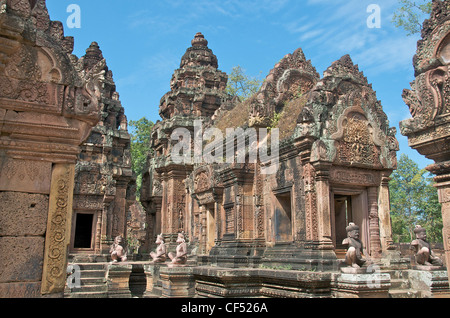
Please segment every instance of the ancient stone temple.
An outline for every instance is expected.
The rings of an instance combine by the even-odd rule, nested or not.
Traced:
[[[415,260],[402,256],[392,243],[389,210],[389,178],[397,163],[398,142],[371,84],[347,54],[337,60],[320,75],[300,48],[285,56],[275,65],[256,94],[244,101],[226,93],[228,75],[219,70],[218,60],[202,33],[196,34],[170,81],[170,91],[162,97],[159,107],[160,120],[153,127],[140,197],[144,212],[138,206],[130,207],[135,201],[135,178],[131,170],[130,141],[125,113],[110,70],[97,43],[93,42],[80,59],[72,54],[74,38],[64,36],[62,23],[50,20],[44,0],[0,0],[0,252],[0,297],[290,297],[432,297],[449,294],[447,272],[427,241],[426,233],[416,225]],[[408,136],[412,147],[436,162],[427,169],[435,173],[444,217],[444,236],[448,263],[449,157],[448,71],[450,34],[449,4],[433,0],[433,15],[425,24],[415,63],[417,79],[403,95],[414,117],[401,123],[402,133]],[[143,242],[136,259],[126,244],[130,228],[135,240]]]
[[[424,22],[422,32],[422,39],[418,41],[417,51],[413,62],[416,76],[415,81],[411,83],[411,90],[404,90],[403,97],[410,110],[412,117],[400,123],[401,133],[408,137],[409,145],[421,154],[434,161],[434,163],[425,168],[436,175],[435,179],[440,201],[442,205],[443,227],[443,238],[447,264],[450,262],[450,65],[450,3],[446,1],[435,1],[433,3],[433,10],[430,18]]]
[[[97,43],[93,42],[86,51],[86,55],[75,61],[75,66],[81,76],[92,73],[103,73],[100,94],[100,121],[93,129],[87,140],[82,144],[80,153],[75,169],[75,179],[72,230],[70,252],[79,259],[87,256],[91,258],[102,255],[104,260],[109,252],[109,248],[116,236],[127,237],[126,225],[129,208],[135,201],[135,180],[131,168],[130,143],[130,136],[127,129],[127,119],[120,101],[112,75]]]
[[[67,250],[70,242],[75,166],[83,143],[99,120],[99,101],[104,73],[86,72],[81,76],[74,63],[72,54],[74,38],[64,36],[63,23],[50,20],[44,0],[1,0],[0,5],[0,222],[0,248],[2,256],[0,278],[0,297],[23,297],[62,296],[66,282]]]
[[[189,248],[199,264],[233,268],[288,267],[292,269],[319,268],[324,271],[336,269],[338,260],[343,254],[342,240],[346,238],[346,227],[351,221],[360,227],[362,240],[370,258],[377,261],[395,255],[392,245],[389,211],[388,177],[396,167],[397,139],[370,84],[348,55],[335,62],[320,76],[300,49],[284,57],[269,74],[259,92],[244,102],[233,100],[224,92],[228,77],[217,69],[217,59],[208,48],[203,35],[197,34],[171,81],[172,91],[163,97],[160,107],[161,121],[154,126],[151,143],[152,150],[140,197],[149,215],[149,241],[154,242],[157,234],[162,233],[167,242],[173,242],[177,234],[183,232],[189,241]],[[183,128],[192,133],[192,138],[185,141],[185,146],[194,148],[194,156],[184,164],[174,163],[174,149],[183,138],[173,135],[176,128]],[[200,143],[206,153],[218,159],[212,163],[199,160],[195,153],[195,147],[203,133]],[[243,156],[244,162],[229,160],[218,150],[226,148],[226,144],[231,145],[234,159]],[[260,151],[275,143],[278,136],[280,140],[278,149],[272,149],[271,156],[262,156]],[[260,156],[252,157],[252,149],[258,149]],[[238,127],[245,136],[239,141]],[[229,138],[219,139],[220,133]]]

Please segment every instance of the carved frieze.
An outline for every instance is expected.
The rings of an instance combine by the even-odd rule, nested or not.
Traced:
[[[297,121],[297,132],[298,140],[309,138],[314,140],[311,152],[311,161],[317,161],[332,162],[336,164],[364,166],[378,169],[382,168],[391,169],[396,168],[396,153],[398,146],[395,136],[395,130],[389,127],[389,122],[371,86],[364,75],[352,61],[350,56],[346,55],[336,61],[324,72],[324,76],[321,80],[313,89]]]
[[[373,186],[379,185],[381,181],[380,178],[381,178],[375,171],[371,172],[367,170],[351,168],[337,167],[333,167],[330,172],[330,179],[332,183],[350,185]]]

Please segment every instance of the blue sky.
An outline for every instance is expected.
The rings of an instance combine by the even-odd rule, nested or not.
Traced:
[[[63,21],[66,35],[75,36],[74,54],[80,58],[93,40],[98,42],[109,67],[113,72],[118,91],[128,119],[137,120],[145,116],[154,122],[160,118],[158,112],[160,98],[169,90],[169,83],[174,70],[178,68],[182,57],[197,32],[202,32],[209,42],[209,46],[218,58],[220,70],[229,73],[233,66],[240,65],[248,75],[263,79],[283,56],[301,47],[321,75],[332,62],[348,53],[372,84],[392,126],[399,130],[399,122],[411,116],[401,97],[404,88],[409,88],[414,76],[412,62],[419,36],[407,36],[405,31],[395,28],[391,22],[392,16],[398,5],[396,0],[194,0],[94,0],[46,0],[51,20]],[[400,154],[405,153],[423,168],[432,162],[408,147],[407,139],[398,133],[397,137],[400,143]],[[67,20],[71,13],[66,10],[70,4],[77,4],[81,10],[81,28],[69,28]],[[366,21],[373,12],[366,12],[370,4],[377,4],[381,10],[381,28],[369,28]]]

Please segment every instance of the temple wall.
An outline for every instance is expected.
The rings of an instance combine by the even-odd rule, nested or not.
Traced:
[[[67,251],[70,239],[73,198],[75,163],[80,147],[99,119],[99,103],[97,93],[100,75],[87,74],[85,78],[79,75],[72,62],[76,57],[72,55],[73,38],[64,36],[62,23],[50,20],[44,0],[33,1],[23,0],[18,1],[2,0],[0,15],[0,216],[2,224],[0,228],[0,249],[2,253],[0,281],[0,297],[61,297],[66,283]]]

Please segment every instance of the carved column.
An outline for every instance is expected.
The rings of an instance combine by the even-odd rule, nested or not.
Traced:
[[[102,213],[101,235],[101,246],[102,254],[106,254],[109,253],[109,249],[112,242],[111,229],[111,222],[107,220],[109,220],[111,216],[111,213],[109,213],[111,203],[110,200],[106,201],[106,198],[102,205],[102,210],[101,215]]]
[[[221,239],[222,233],[222,205],[217,201],[214,202],[215,217],[216,227],[215,240],[216,242]]]
[[[370,250],[370,254],[372,258],[381,258],[381,250],[380,231],[378,211],[378,187],[369,187],[368,190],[369,217],[369,230]]]
[[[315,184],[317,199],[318,232],[318,240],[319,244],[318,248],[324,250],[332,249],[334,248],[332,240],[331,213],[330,194],[329,176],[329,172],[331,167],[331,163],[318,162],[313,164],[316,170],[316,184]]]
[[[101,254],[101,240],[102,222],[102,214],[99,210],[97,213],[96,229],[95,234],[95,253],[97,254]]]
[[[445,257],[446,263],[448,268],[450,264],[450,174],[440,175],[435,178],[436,182],[436,187],[438,191],[439,202],[441,203],[442,207],[442,212],[443,230],[442,232],[443,236],[443,240],[445,252]],[[449,166],[450,168],[450,161]],[[450,273],[449,278],[450,280]]]
[[[200,220],[200,248],[202,253],[206,253],[207,249],[207,219],[206,215],[207,211],[204,205],[201,205],[200,208],[200,216],[199,214]]]
[[[387,176],[383,176],[381,181],[381,185],[379,189],[378,204],[378,214],[380,222],[380,232],[381,246],[383,253],[389,250],[395,249],[392,238],[392,232],[390,216],[390,205],[389,182],[391,179]]]
[[[52,171],[52,175],[46,236],[45,241],[45,247],[41,293],[46,294],[63,293],[66,280],[66,263],[68,247],[70,240],[72,213],[73,195],[75,168],[75,164],[55,164]]]

